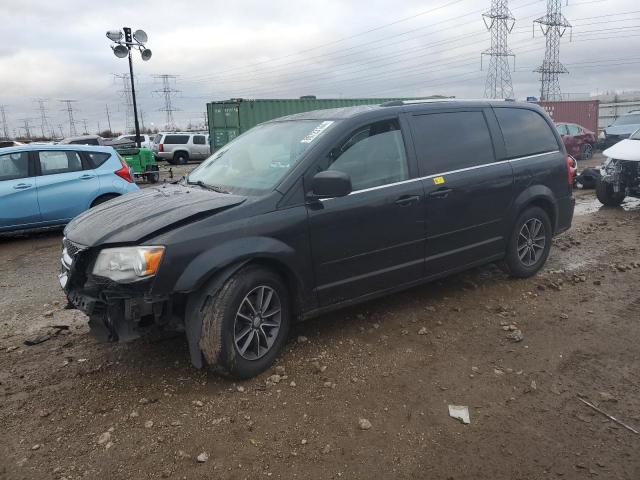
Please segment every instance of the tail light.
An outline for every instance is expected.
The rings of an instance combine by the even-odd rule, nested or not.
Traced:
[[[567,155],[566,159],[568,175],[568,184],[572,187],[574,182],[574,178],[576,173],[575,160],[569,155]]]
[[[126,181],[130,183],[134,183],[132,176],[131,177],[131,172],[129,167],[124,160],[120,160],[121,165],[120,169],[115,171],[114,173]]]
[[[159,144],[159,152],[164,152],[164,144]]]

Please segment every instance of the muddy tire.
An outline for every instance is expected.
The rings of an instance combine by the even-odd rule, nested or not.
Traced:
[[[511,276],[519,278],[527,278],[536,274],[545,263],[549,254],[552,238],[552,227],[549,217],[545,211],[538,207],[530,207],[520,214],[515,224],[507,246],[507,252],[504,262],[507,271]]]
[[[623,201],[626,195],[622,192],[614,192],[613,187],[610,183],[598,179],[596,185],[596,195],[598,199],[603,205],[608,206],[614,207],[619,206]]]
[[[205,295],[202,307],[202,332],[200,340],[200,347],[206,362],[212,370],[233,377],[243,379],[254,377],[271,367],[287,339],[291,318],[289,295],[287,288],[280,276],[269,270],[261,267],[249,266],[234,274],[220,289],[216,296]]]

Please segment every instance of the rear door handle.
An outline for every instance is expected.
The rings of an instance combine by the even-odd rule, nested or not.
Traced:
[[[403,195],[396,200],[395,203],[400,206],[407,206],[415,203],[419,201],[421,196],[417,195],[412,195],[414,196],[407,195]]]
[[[95,177],[95,175],[87,174],[85,174],[81,176],[80,175],[79,179],[84,180],[91,179]]]
[[[439,189],[434,191],[429,194],[430,197],[439,198],[445,198],[454,190],[450,188],[441,188]]]
[[[17,190],[21,190],[26,189],[32,187],[32,184],[29,184],[22,183],[15,185],[13,188]]]

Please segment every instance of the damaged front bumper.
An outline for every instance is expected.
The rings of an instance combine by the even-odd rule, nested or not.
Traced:
[[[70,305],[86,314],[89,318],[90,331],[99,341],[120,342],[131,341],[155,330],[184,330],[183,322],[172,314],[173,310],[172,299],[167,296],[151,295],[152,279],[124,285],[89,274],[91,265],[95,259],[95,253],[86,247],[72,242],[65,238],[63,242],[63,248],[61,260],[61,269],[58,278]]]

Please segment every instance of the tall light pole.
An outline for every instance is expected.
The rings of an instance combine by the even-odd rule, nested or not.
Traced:
[[[132,48],[140,50],[143,61],[147,61],[152,57],[152,52],[144,46],[149,38],[143,30],[137,30],[132,34],[131,27],[123,27],[123,30],[109,30],[106,34],[107,38],[115,43],[111,47],[115,55],[119,58],[123,58],[128,57],[131,84],[132,100],[133,104],[136,142],[137,148],[141,147],[139,122],[138,121],[137,108],[131,50]]]

